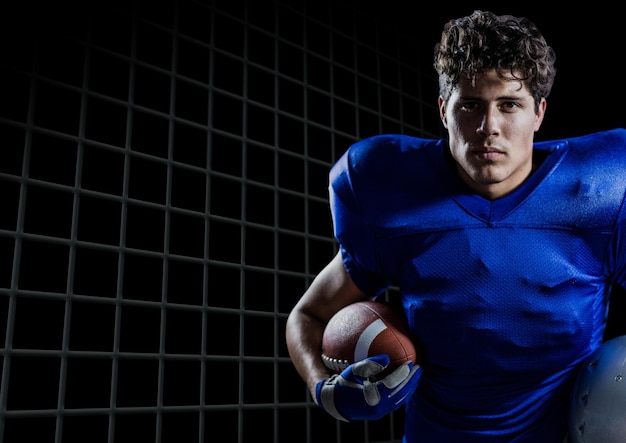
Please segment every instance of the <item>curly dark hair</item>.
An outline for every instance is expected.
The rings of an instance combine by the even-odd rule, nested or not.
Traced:
[[[551,90],[556,72],[554,50],[549,46],[536,26],[526,18],[507,15],[497,15],[491,12],[476,10],[471,15],[449,21],[444,26],[440,42],[435,45],[434,66],[439,76],[439,88],[441,97],[447,101],[453,88],[462,76],[473,82],[486,71],[495,68],[501,78],[516,78],[524,83],[532,95],[537,109],[542,97],[548,97]]]

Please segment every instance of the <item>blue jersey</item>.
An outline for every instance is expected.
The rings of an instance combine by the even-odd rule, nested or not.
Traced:
[[[354,144],[333,167],[330,174],[330,201],[335,233],[343,254],[345,267],[358,287],[374,298],[391,286],[398,288],[410,326],[426,358],[419,387],[406,406],[405,443],[562,442],[566,432],[572,386],[582,360],[600,346],[605,328],[611,285],[626,283],[626,216],[623,203],[626,191],[626,130],[618,129],[581,137],[536,143],[534,153],[543,163],[516,191],[492,202],[473,193],[459,180],[445,140],[430,140],[400,135],[375,136]]]

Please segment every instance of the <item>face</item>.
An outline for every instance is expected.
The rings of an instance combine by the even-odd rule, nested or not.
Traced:
[[[500,79],[494,69],[485,73],[472,84],[470,80],[463,79],[456,85],[447,102],[439,98],[440,116],[445,127],[448,131],[451,152],[458,165],[458,171],[463,181],[473,190],[484,197],[492,200],[502,197],[514,190],[531,174],[533,167],[532,158],[534,134],[539,129],[545,113],[546,102],[543,97],[536,113],[533,97],[523,83],[514,79]]]

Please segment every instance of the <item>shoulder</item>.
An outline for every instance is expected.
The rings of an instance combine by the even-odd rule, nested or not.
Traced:
[[[435,150],[439,151],[438,147],[444,142],[440,139],[429,139],[397,134],[388,134],[369,137],[359,141],[350,146],[347,150],[334,165],[331,176],[348,172],[352,174],[366,175],[396,171],[406,165],[409,158],[418,158],[430,151]]]
[[[411,190],[419,189],[421,184],[433,179],[434,164],[443,158],[441,146],[444,141],[437,139],[426,139],[402,135],[381,135],[364,139],[353,144],[348,149],[331,168],[329,180],[331,198],[340,198],[344,204],[356,207],[358,201],[368,201],[370,206],[377,206],[371,202],[382,202],[393,196],[396,200]]]
[[[572,138],[566,139],[571,145],[582,148],[593,148],[600,149],[604,148],[615,149],[620,149],[626,152],[626,129],[622,128],[618,128],[609,130]]]
[[[596,169],[592,165],[602,168],[605,179],[622,178],[626,170],[626,130],[621,128],[612,130],[594,133],[584,136],[568,139],[568,143],[573,157],[590,169]],[[618,174],[620,177],[613,177]]]
[[[577,174],[585,171],[604,170],[603,176],[607,177],[613,174],[625,175],[626,171],[626,129],[619,128],[610,130],[574,137],[535,143],[535,148],[548,154],[560,153],[559,157],[563,159],[562,165],[559,169],[570,167],[578,170]]]
[[[550,194],[544,196],[552,201],[551,211],[555,214],[568,214],[571,224],[575,226],[598,229],[607,229],[614,224],[617,212],[622,205],[626,191],[626,129],[615,129],[562,140],[559,148],[564,150],[561,163],[556,166],[546,182],[545,192]],[[555,210],[560,202],[563,206],[563,211]]]
[[[369,137],[359,141],[350,146],[346,153],[350,158],[352,163],[361,162],[365,160],[375,160],[414,153],[429,146],[436,145],[442,141],[438,139],[429,139],[412,136],[396,134],[387,134]]]
[[[578,152],[593,155],[598,152],[602,152],[606,150],[611,150],[615,152],[623,151],[626,154],[626,129],[622,128],[618,128],[610,130],[598,132],[585,135],[557,140],[545,141],[536,143],[537,148],[550,151],[560,149],[563,145]]]

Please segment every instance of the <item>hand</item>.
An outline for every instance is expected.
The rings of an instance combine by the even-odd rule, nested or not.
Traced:
[[[390,362],[387,354],[381,354],[354,363],[341,372],[319,382],[316,387],[316,399],[319,406],[335,418],[342,421],[363,420],[376,420],[399,408],[416,389],[422,372],[420,365],[414,365],[411,361],[403,364],[381,380],[374,380],[375,375],[384,370]]]

